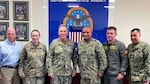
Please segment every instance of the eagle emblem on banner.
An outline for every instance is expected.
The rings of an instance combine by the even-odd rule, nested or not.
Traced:
[[[77,43],[82,39],[81,34],[82,28],[85,26],[89,26],[92,31],[93,31],[93,21],[88,11],[88,10],[83,7],[79,6],[81,7],[74,7],[68,10],[68,11],[63,21],[63,24],[67,24],[66,25],[69,31],[69,38],[73,40],[73,41]]]

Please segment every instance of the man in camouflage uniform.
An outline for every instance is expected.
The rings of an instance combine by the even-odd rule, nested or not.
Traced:
[[[147,77],[149,73],[150,57],[150,46],[146,43],[142,41],[140,41],[141,33],[140,34],[140,29],[136,28],[132,29],[130,33],[131,35],[131,39],[132,43],[128,45],[127,51],[128,50],[129,66],[129,84],[143,84],[143,82],[147,82]]]
[[[92,37],[92,30],[88,27],[87,26],[82,29],[82,37],[85,38],[78,43],[78,47],[79,63],[79,67],[81,78],[80,84],[100,84],[101,80],[101,78],[103,75],[103,73],[105,69],[107,66],[107,60],[105,52],[101,43],[97,40],[93,38]]]
[[[77,57],[75,49],[75,45],[74,45],[73,41],[72,41],[69,39],[67,39],[68,31],[66,27],[66,25],[62,24],[59,27],[58,32],[59,38],[54,39],[50,45],[47,58],[46,59],[46,67],[48,71],[48,76],[52,78],[51,80],[51,84],[71,84],[72,80],[72,77],[73,76],[77,75],[76,74],[75,70],[76,72],[77,61]],[[71,64],[71,62],[72,60],[73,64],[72,66]],[[73,70],[72,71],[72,67],[73,65]],[[71,73],[72,75],[71,77]]]
[[[23,84],[44,84],[44,81],[46,70],[45,64],[47,52],[46,47],[45,45],[39,42],[40,34],[41,33],[37,30],[33,30],[31,33],[31,35],[32,41],[28,43],[24,46],[23,50],[20,55],[19,71],[19,74],[20,76],[23,80]]]
[[[107,41],[103,43],[105,44],[103,44],[107,57],[108,61],[108,65],[106,71],[105,69],[104,80],[104,84],[123,84],[123,79],[126,72],[126,68],[128,67],[128,59],[126,54],[128,54],[124,52],[126,52],[126,49],[125,44],[120,41],[119,42],[116,38],[117,34],[117,29],[113,26],[111,26],[107,28],[106,37],[107,35]]]

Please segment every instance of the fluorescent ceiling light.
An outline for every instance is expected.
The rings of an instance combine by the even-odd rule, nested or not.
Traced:
[[[43,8],[48,8],[45,6],[43,6]]]

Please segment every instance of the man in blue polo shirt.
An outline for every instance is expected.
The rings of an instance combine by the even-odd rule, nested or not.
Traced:
[[[17,69],[18,67],[17,68],[19,60],[19,55],[23,47],[22,44],[21,44],[16,41],[15,42],[16,34],[15,29],[11,27],[9,27],[6,33],[6,35],[7,39],[0,43],[0,84],[20,84],[20,81]]]

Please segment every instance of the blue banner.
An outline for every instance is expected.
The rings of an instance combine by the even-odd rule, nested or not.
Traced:
[[[106,8],[104,8],[104,6],[108,6],[108,0],[50,0],[49,3],[49,43],[54,39],[58,37],[57,31],[60,24],[66,24],[67,27],[69,31],[69,35],[68,37],[73,40],[73,41],[77,43],[82,39],[81,35],[81,31],[84,26],[88,26],[93,30],[93,34],[92,36],[97,39],[101,41],[102,42],[106,41],[106,31],[108,24],[108,9]]]

